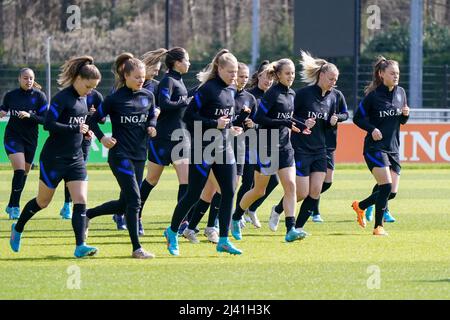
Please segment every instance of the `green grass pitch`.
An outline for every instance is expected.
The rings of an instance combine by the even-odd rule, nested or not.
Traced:
[[[275,234],[266,227],[270,209],[281,197],[281,186],[274,192],[257,212],[264,226],[260,230],[249,226],[243,230],[243,241],[232,241],[245,253],[241,256],[220,255],[201,233],[201,244],[194,245],[180,238],[180,257],[169,256],[162,233],[169,223],[175,204],[177,180],[173,169],[167,169],[151,195],[144,211],[145,236],[141,238],[143,247],[157,255],[154,260],[135,260],[131,258],[131,246],[127,231],[117,231],[110,216],[97,218],[91,222],[88,244],[97,246],[101,252],[95,257],[77,260],[73,257],[74,239],[70,221],[61,220],[58,213],[64,198],[61,184],[51,205],[32,219],[26,227],[20,253],[13,253],[8,245],[11,223],[4,211],[9,195],[12,170],[0,170],[0,299],[253,299],[450,299],[450,168],[423,167],[416,170],[405,168],[402,173],[399,195],[389,206],[397,222],[385,225],[390,236],[381,238],[371,236],[373,222],[364,230],[357,225],[355,215],[350,207],[351,201],[365,197],[373,186],[374,180],[366,169],[349,167],[338,169],[332,188],[322,197],[321,210],[325,223],[321,224],[307,223],[306,230],[313,235],[302,242],[284,243],[284,219]],[[118,197],[118,186],[109,170],[89,170],[89,191],[88,208]],[[21,207],[37,193],[38,170],[31,173],[22,197]],[[205,217],[200,226],[203,231],[206,221]]]

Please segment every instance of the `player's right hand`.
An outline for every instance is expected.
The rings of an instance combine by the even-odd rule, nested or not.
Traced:
[[[307,135],[309,135],[313,132],[308,128],[307,128],[303,130],[302,133],[302,134]]]
[[[218,119],[218,124],[217,128],[219,129],[223,129],[229,124],[230,120],[227,116],[224,116]]]
[[[378,141],[382,140],[383,137],[381,131],[379,129],[375,128],[372,132],[372,137],[374,141]]]
[[[250,119],[246,119],[244,122],[245,126],[248,128],[253,128],[255,127],[255,123]]]
[[[313,128],[315,126],[316,122],[314,118],[310,118],[306,120],[305,123],[305,124],[309,130],[310,129]]]
[[[104,136],[101,140],[102,145],[106,148],[109,149],[113,148],[117,142],[116,138]]]
[[[85,134],[89,131],[89,126],[85,124],[81,124],[80,127],[80,133]]]
[[[237,136],[241,134],[242,134],[243,130],[241,127],[236,126],[232,126],[230,129],[230,132],[232,136]]]
[[[151,138],[155,137],[157,133],[156,128],[152,127],[148,127],[147,129],[147,133]]]
[[[251,113],[251,109],[249,107],[245,106],[243,110],[241,111],[243,112],[251,114],[249,113]]]
[[[302,131],[297,127],[296,127],[294,122],[293,121],[291,128],[292,131],[296,133],[300,133]]]

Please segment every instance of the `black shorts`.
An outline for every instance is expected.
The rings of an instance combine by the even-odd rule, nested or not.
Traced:
[[[82,157],[75,159],[71,159],[57,158],[54,156],[48,156],[41,154],[40,161],[40,180],[44,182],[47,187],[51,189],[56,189],[59,183],[63,180],[67,183],[73,181],[87,181],[87,176],[86,163]]]
[[[18,153],[23,153],[25,158],[25,162],[32,165],[37,147],[38,146],[28,143],[24,139],[20,137],[8,136],[5,135],[4,140],[4,145],[7,156]]]
[[[276,154],[277,158],[270,160],[272,159],[264,160],[260,159],[258,154],[258,160],[255,166],[255,170],[260,173],[267,176],[276,174],[279,170],[290,167],[294,166],[294,149],[284,149],[286,150],[281,150]]]
[[[334,172],[335,168],[335,150],[327,150],[327,169],[333,170]]]
[[[184,141],[173,141],[165,139],[148,139],[148,160],[156,164],[163,166],[168,166],[176,160],[189,159],[189,155],[190,147],[188,142]],[[175,155],[176,159],[172,159],[172,150],[177,146],[177,150]],[[184,150],[181,152],[179,151]]]
[[[399,175],[401,171],[400,158],[398,153],[389,153],[381,151],[366,151],[364,154],[365,161],[371,173],[375,167],[383,168],[384,167],[389,167],[393,171]]]
[[[311,173],[316,172],[322,172],[327,173],[327,156],[325,153],[321,154],[307,154],[296,151],[295,155],[296,175],[302,177],[308,177]]]

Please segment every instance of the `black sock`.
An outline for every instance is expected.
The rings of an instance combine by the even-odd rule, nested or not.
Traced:
[[[64,187],[65,201],[64,199],[65,203],[69,203],[72,202],[72,201],[69,190],[66,184],[65,183]]]
[[[25,187],[28,176],[28,174],[25,174],[23,178],[22,190],[19,196],[19,207],[20,205],[20,199],[23,191]]]
[[[311,201],[311,211],[313,212],[317,212],[319,211],[319,207],[320,197],[317,199],[311,198],[310,203]]]
[[[317,204],[317,206],[316,211],[315,209],[312,213],[312,216],[319,216],[320,214],[319,208],[320,204],[320,199],[319,197]]]
[[[393,184],[389,183],[388,184],[380,185],[378,188],[378,195],[375,206],[375,229],[379,226],[383,226],[383,219],[384,213],[387,207],[388,199],[392,189],[392,185]]]
[[[23,190],[24,184],[25,171],[23,170],[15,170],[13,175],[11,191],[8,207],[19,207],[20,199],[21,194]]]
[[[23,185],[22,192],[25,187],[28,176],[28,174],[25,174],[23,178]]]
[[[375,184],[372,190],[372,193],[374,193],[378,191],[378,184]]]
[[[330,183],[326,182],[324,182],[322,188],[321,193],[323,193],[327,191],[327,190],[331,188],[332,184],[330,181]]]
[[[239,204],[236,208],[234,213],[233,214],[232,219],[236,221],[239,221],[242,217],[245,211],[245,210],[240,207],[240,206]]]
[[[30,200],[25,206],[23,210],[15,227],[15,230],[20,233],[22,233],[25,225],[35,214],[41,210],[42,210],[38,205],[35,197],[34,199]]]
[[[249,207],[249,211],[254,212],[258,211],[257,210],[262,204],[270,195],[274,189],[278,186],[279,182],[279,181],[276,175],[272,175],[274,176],[271,176],[268,184],[266,188],[265,194],[262,198],[258,199]]]
[[[188,186],[187,184],[180,184],[179,186],[177,198],[177,202],[179,202],[183,196],[184,196],[187,190]]]
[[[194,230],[205,214],[208,209],[210,205],[210,203],[203,201],[205,200],[199,199],[199,201],[195,204],[193,212],[192,217],[189,221],[189,225],[188,227],[190,230]]]
[[[144,179],[141,185],[140,189],[141,205],[139,213],[139,220],[142,216],[142,213],[145,203],[147,200],[149,196],[149,195],[154,187],[154,186],[149,183],[148,182],[146,179]]]
[[[183,221],[190,221],[192,218],[194,211],[195,207],[195,203],[190,209],[184,218]]]
[[[141,202],[141,203],[145,203],[145,202],[148,198],[149,195],[154,187],[154,186],[149,183],[145,178],[141,184],[140,190]]]
[[[375,204],[376,200],[378,196],[378,186],[377,184],[373,187],[372,192],[372,193],[370,196],[363,200],[359,202],[359,208],[363,210],[365,210],[369,207]]]
[[[92,219],[99,216],[117,214],[117,212],[124,212],[125,208],[122,202],[118,200],[114,200],[105,203],[101,205],[94,208],[91,208],[86,211],[86,214],[87,218]],[[124,214],[119,214],[122,215]]]
[[[322,187],[321,194],[325,192],[332,187],[332,183],[324,182]],[[314,209],[313,216],[317,216],[320,215],[320,209],[319,211],[320,203],[320,197],[317,204],[317,207],[315,211]]]
[[[212,200],[210,208],[208,220],[207,227],[213,227],[215,226],[215,222],[218,216],[222,195],[219,193],[217,191]]]
[[[295,225],[295,217],[286,217],[285,219],[285,223],[287,231],[288,233]]]
[[[317,204],[317,200],[313,199],[309,196],[303,200],[296,222],[295,227],[298,228],[303,228],[305,224],[309,218],[311,214],[313,209]]]
[[[85,240],[86,217],[86,205],[84,204],[74,204],[73,208],[72,223],[73,230],[75,234],[76,241],[76,245],[78,246],[84,244]]]
[[[396,197],[397,193],[391,192],[391,194],[389,196],[388,200],[392,200],[393,199]],[[386,210],[384,211],[389,211],[389,202],[386,207]]]
[[[25,187],[28,176],[28,174],[25,174],[23,178],[23,183],[22,190],[19,196],[19,206],[20,204],[20,199],[23,191]]]
[[[284,197],[283,197],[275,208],[275,212],[279,214],[282,214],[284,210],[283,205],[283,201]]]
[[[359,208],[363,210],[364,210],[371,206],[375,204],[376,201],[379,194],[379,191],[377,190],[368,197],[365,199],[359,202]]]

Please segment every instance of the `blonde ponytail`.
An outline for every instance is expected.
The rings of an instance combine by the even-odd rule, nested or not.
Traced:
[[[159,49],[152,51],[146,52],[146,53],[142,55],[141,60],[145,65],[147,68],[156,65],[156,64],[161,62],[163,58],[168,52],[168,50],[164,48],[159,48]]]
[[[309,85],[313,85],[318,83],[319,79],[321,73],[325,73],[331,70],[335,70],[338,71],[337,67],[334,64],[330,63],[323,59],[314,58],[307,52],[301,50],[301,59],[300,63],[302,66],[303,70],[300,72],[301,80]]]
[[[278,73],[282,70],[285,65],[291,65],[295,66],[292,60],[285,58],[268,64],[265,70],[268,76],[276,81],[279,81]]]
[[[218,70],[219,66],[222,67],[229,63],[233,63],[237,64],[238,62],[235,56],[226,49],[221,49],[215,56],[211,63],[207,67],[205,71],[202,71],[197,74],[197,79],[201,82],[200,86],[207,82],[207,81],[217,77],[218,75]]]

